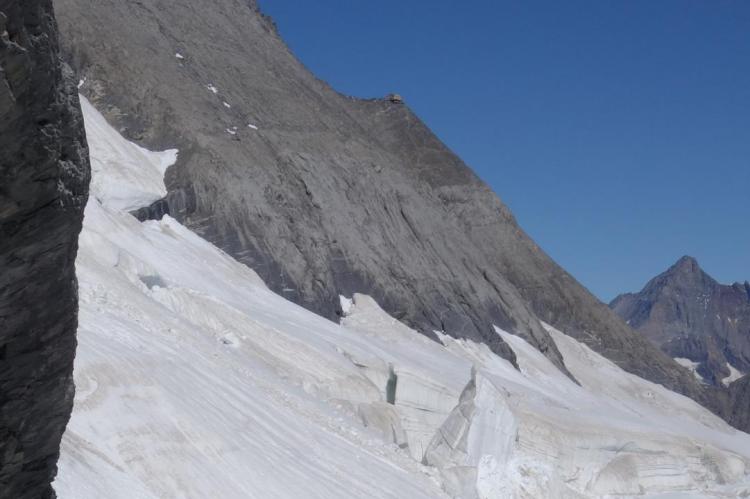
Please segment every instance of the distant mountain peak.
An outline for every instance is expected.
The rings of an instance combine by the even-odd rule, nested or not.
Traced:
[[[686,359],[697,364],[697,372],[707,383],[718,386],[726,385],[731,381],[733,372],[750,373],[750,340],[747,333],[750,327],[750,285],[737,284],[730,286],[721,285],[703,270],[693,256],[683,256],[669,269],[651,280],[640,292],[620,295],[609,306],[630,325],[642,333],[673,358]]]
[[[711,290],[720,284],[702,269],[696,258],[686,255],[681,258],[667,270],[650,281],[641,292],[640,294],[646,293],[650,294],[663,292],[665,288],[680,288],[686,293],[690,295],[710,293]]]
[[[682,257],[674,264],[670,270],[675,270],[681,272],[692,272],[690,273],[703,272],[696,258],[686,255]]]

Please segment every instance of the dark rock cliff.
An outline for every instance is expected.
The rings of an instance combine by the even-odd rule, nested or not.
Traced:
[[[54,498],[50,484],[55,475],[60,441],[71,412],[74,392],[72,373],[76,343],[77,313],[77,293],[74,265],[88,187],[89,171],[88,156],[76,89],[71,71],[62,65],[58,56],[57,31],[50,0],[0,0],[0,498]]]
[[[746,430],[750,429],[750,375],[747,375],[731,384],[729,388],[729,406],[726,419],[733,425],[738,428],[742,428]]]
[[[611,307],[634,328],[641,332],[670,356],[686,358],[699,364],[697,371],[710,385],[721,386],[724,379],[730,376],[728,364],[743,373],[750,373],[750,284],[721,285],[702,270],[694,258],[683,257],[667,271],[654,278],[638,293],[621,295],[611,303]]]
[[[492,323],[523,336],[561,367],[562,358],[540,322],[544,320],[583,341],[629,370],[701,400],[702,390],[695,379],[617,317],[554,262],[522,230],[496,195],[415,116],[401,98],[362,100],[340,95],[308,72],[287,49],[270,20],[249,0],[163,0],[155,3],[132,0],[56,0],[66,55],[86,80],[82,90],[128,137],[153,148],[180,147],[180,162],[167,172],[168,198],[137,214],[142,219],[168,213],[258,272],[273,290],[333,320],[339,312],[338,295],[360,292],[374,296],[389,313],[429,334],[436,329],[486,342],[503,356],[513,359],[513,353],[492,330]]]

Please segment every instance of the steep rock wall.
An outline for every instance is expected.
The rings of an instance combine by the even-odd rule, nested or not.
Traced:
[[[50,485],[55,475],[60,441],[72,408],[73,390],[72,370],[76,344],[77,294],[74,266],[84,207],[87,199],[89,173],[88,156],[76,88],[70,69],[63,66],[58,56],[57,31],[50,0],[4,1],[0,2],[0,498],[28,498],[55,497]]]

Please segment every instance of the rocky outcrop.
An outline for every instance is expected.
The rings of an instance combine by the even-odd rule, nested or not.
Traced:
[[[435,330],[483,341],[511,361],[514,354],[491,325],[522,335],[564,370],[563,359],[541,323],[542,319],[580,339],[630,371],[700,399],[702,391],[695,379],[622,321],[551,260],[520,228],[508,209],[489,188],[419,120],[402,99],[359,100],[339,94],[309,73],[291,54],[267,17],[260,15],[254,0],[164,0],[156,4],[131,0],[56,0],[67,55],[86,81],[82,90],[126,136],[154,149],[180,148],[180,161],[167,172],[167,199],[137,213],[141,219],[168,213],[251,268],[276,292],[335,321],[341,313],[338,296],[361,292],[372,296],[391,314],[431,336]]]
[[[641,332],[671,357],[687,359],[697,364],[697,373],[709,384],[720,387],[727,385],[743,374],[750,372],[750,284],[721,285],[702,270],[695,258],[683,257],[667,271],[651,280],[639,293],[621,295],[611,303],[611,307],[634,328]]]
[[[750,375],[747,375],[731,384],[729,388],[729,410],[726,418],[733,426],[747,430],[750,429]]]
[[[55,497],[50,485],[55,475],[60,441],[71,412],[74,390],[72,376],[77,320],[77,294],[74,264],[84,208],[87,198],[89,173],[88,158],[77,94],[71,71],[63,66],[58,57],[57,30],[50,0],[0,1],[0,497],[13,499]]]

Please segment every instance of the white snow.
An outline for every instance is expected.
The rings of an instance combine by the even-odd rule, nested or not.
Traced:
[[[207,86],[208,90],[215,94],[218,94],[218,88],[212,84],[208,84]]]
[[[165,170],[177,160],[177,150],[170,150],[159,153],[152,153],[126,140],[117,133],[113,133],[109,124],[93,107],[85,97],[81,96],[81,104],[86,119],[85,123],[87,135],[95,138],[89,142],[92,172],[91,195],[107,208],[124,211],[132,210],[145,206],[165,196],[167,192],[163,182]]]
[[[229,103],[225,102],[223,102],[223,106],[227,108],[231,108],[232,107]]]
[[[258,127],[256,125],[252,124],[248,124],[248,127],[254,130],[258,130]]]
[[[450,350],[472,359],[477,368],[474,388],[463,395],[462,402],[444,426],[442,440],[433,444],[427,455],[427,462],[454,473],[454,494],[464,491],[476,482],[480,497],[589,497],[648,495],[694,492],[702,497],[712,497],[722,489],[716,484],[725,481],[746,492],[750,449],[750,436],[736,431],[690,400],[623,371],[612,363],[571,338],[546,325],[564,358],[567,367],[581,384],[577,385],[564,376],[541,354],[518,337],[499,331],[516,353],[521,372],[516,371],[506,362],[491,354],[486,347],[440,335]]]
[[[689,359],[685,358],[676,357],[674,358],[675,362],[691,371],[695,378],[702,383],[706,382],[705,381],[702,375],[697,372],[698,367],[700,366],[700,362],[695,362]]]
[[[472,366],[470,361],[450,354],[438,344],[418,334],[393,318],[384,313],[372,298],[357,294],[341,322],[346,328],[357,332],[359,337],[367,339],[371,351],[383,351],[374,359],[361,356],[350,350],[345,353],[359,368],[361,372],[377,386],[385,387],[391,374],[395,375],[396,383],[394,406],[399,417],[399,423],[404,432],[410,453],[414,459],[421,462],[436,432],[458,403],[462,392],[471,379]]]
[[[518,337],[498,331],[517,354],[520,371],[482,345],[439,334],[443,345],[429,340],[384,313],[368,296],[341,297],[342,325],[333,324],[271,293],[257,275],[169,217],[141,224],[125,211],[138,203],[162,196],[164,184],[153,180],[152,170],[176,158],[176,152],[156,153],[122,145],[122,139],[87,102],[84,111],[92,154],[98,157],[76,265],[80,284],[80,319],[74,412],[64,439],[56,488],[61,499],[118,498],[403,498],[454,497],[469,498],[694,497],[734,497],[749,493],[750,436],[737,432],[690,400],[631,375],[559,331],[548,329],[580,387],[561,373],[546,358]]]
[[[339,296],[339,297],[341,309],[344,316],[348,316],[351,312],[353,305],[353,300],[352,298],[348,298],[342,295]]]
[[[735,368],[734,366],[727,362],[727,367],[730,371],[730,375],[722,379],[722,383],[728,387],[732,383],[737,380],[743,377],[744,373]]]

